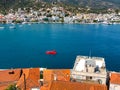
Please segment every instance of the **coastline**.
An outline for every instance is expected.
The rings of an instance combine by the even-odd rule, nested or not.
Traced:
[[[1,24],[13,24],[11,25],[18,24],[24,24],[22,25],[27,24],[93,24],[106,25],[113,25],[120,24],[120,23],[69,23],[57,22],[24,22],[20,23],[0,23]]]

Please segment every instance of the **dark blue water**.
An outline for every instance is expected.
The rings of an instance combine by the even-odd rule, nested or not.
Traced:
[[[118,71],[120,70],[120,25],[102,25],[76,24],[34,24],[30,25],[26,24],[21,26],[20,24],[15,25],[16,29],[11,29],[9,28],[10,24],[6,24],[2,25],[2,23],[0,26],[6,27],[4,29],[0,29],[0,67],[1,69],[10,68],[18,68],[33,67],[62,68],[72,68],[77,55],[87,55],[88,57],[90,50],[92,56],[103,57],[105,58],[107,70],[111,70]],[[57,52],[57,55],[47,55],[44,53],[48,50],[53,50],[54,48]]]

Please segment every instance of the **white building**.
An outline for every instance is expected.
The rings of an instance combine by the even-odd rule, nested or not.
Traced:
[[[110,73],[110,85],[109,90],[120,90],[120,73],[119,73],[114,72]]]
[[[99,57],[95,57],[81,56],[77,56],[73,69],[71,73],[71,79],[75,79],[76,81],[85,82],[90,82],[102,84],[106,84],[107,74],[105,66],[105,63],[104,58]]]
[[[69,17],[64,17],[64,23],[73,23],[73,18],[68,16]]]

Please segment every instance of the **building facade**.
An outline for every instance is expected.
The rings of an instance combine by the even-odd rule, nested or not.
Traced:
[[[75,61],[74,66],[71,72],[71,80],[73,80],[81,82],[90,82],[102,84],[106,84],[107,74],[105,64],[104,58],[99,57],[95,57],[81,56],[77,56],[76,60]]]

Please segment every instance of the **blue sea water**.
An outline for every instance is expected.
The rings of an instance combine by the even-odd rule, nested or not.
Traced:
[[[0,69],[15,68],[38,67],[53,68],[73,68],[74,63],[77,55],[87,55],[87,57],[91,51],[91,56],[102,57],[104,57],[106,62],[106,66],[107,70],[109,70],[120,71],[120,26],[119,24],[113,25],[91,24],[30,24],[32,25],[26,24],[22,25],[18,24],[15,25],[15,29],[13,28],[8,28],[13,25],[10,24],[0,24],[0,27],[4,27],[5,28],[0,28]],[[53,50],[53,49],[57,51],[57,55],[47,55],[44,53],[48,50]]]

